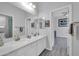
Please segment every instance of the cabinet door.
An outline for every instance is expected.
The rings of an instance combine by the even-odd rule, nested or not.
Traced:
[[[40,54],[46,47],[46,38],[42,38],[41,40],[37,41],[36,45],[37,43],[37,54],[35,55],[40,55]]]
[[[36,54],[36,43],[33,43],[24,47],[19,50],[18,49],[18,54],[16,55],[21,56],[35,56]]]
[[[13,51],[15,52],[11,52],[5,55],[6,56],[17,56],[17,51]]]
[[[30,44],[25,46],[12,52],[13,53],[6,54],[9,56],[35,56],[36,54],[36,43],[32,43]]]

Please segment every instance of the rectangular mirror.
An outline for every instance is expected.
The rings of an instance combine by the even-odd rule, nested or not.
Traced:
[[[4,33],[4,37],[7,38],[13,37],[12,36],[12,17],[10,16],[5,15],[1,14],[0,15],[0,34]]]

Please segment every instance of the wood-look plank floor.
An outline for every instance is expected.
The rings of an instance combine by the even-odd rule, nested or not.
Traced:
[[[41,56],[68,56],[67,51],[67,39],[65,38],[56,38],[55,42],[55,46],[53,47],[51,51],[45,49],[40,55]]]

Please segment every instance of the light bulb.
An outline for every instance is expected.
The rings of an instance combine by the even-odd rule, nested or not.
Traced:
[[[36,6],[34,5],[31,6],[34,8],[36,8]]]
[[[28,4],[31,6],[34,4],[30,3]]]
[[[45,19],[45,17],[42,17],[42,19]]]

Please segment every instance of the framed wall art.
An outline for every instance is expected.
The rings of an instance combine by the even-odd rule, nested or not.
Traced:
[[[64,19],[58,19],[58,27],[67,27],[67,18],[62,18]]]
[[[50,27],[50,20],[46,20],[45,23],[45,27]]]

